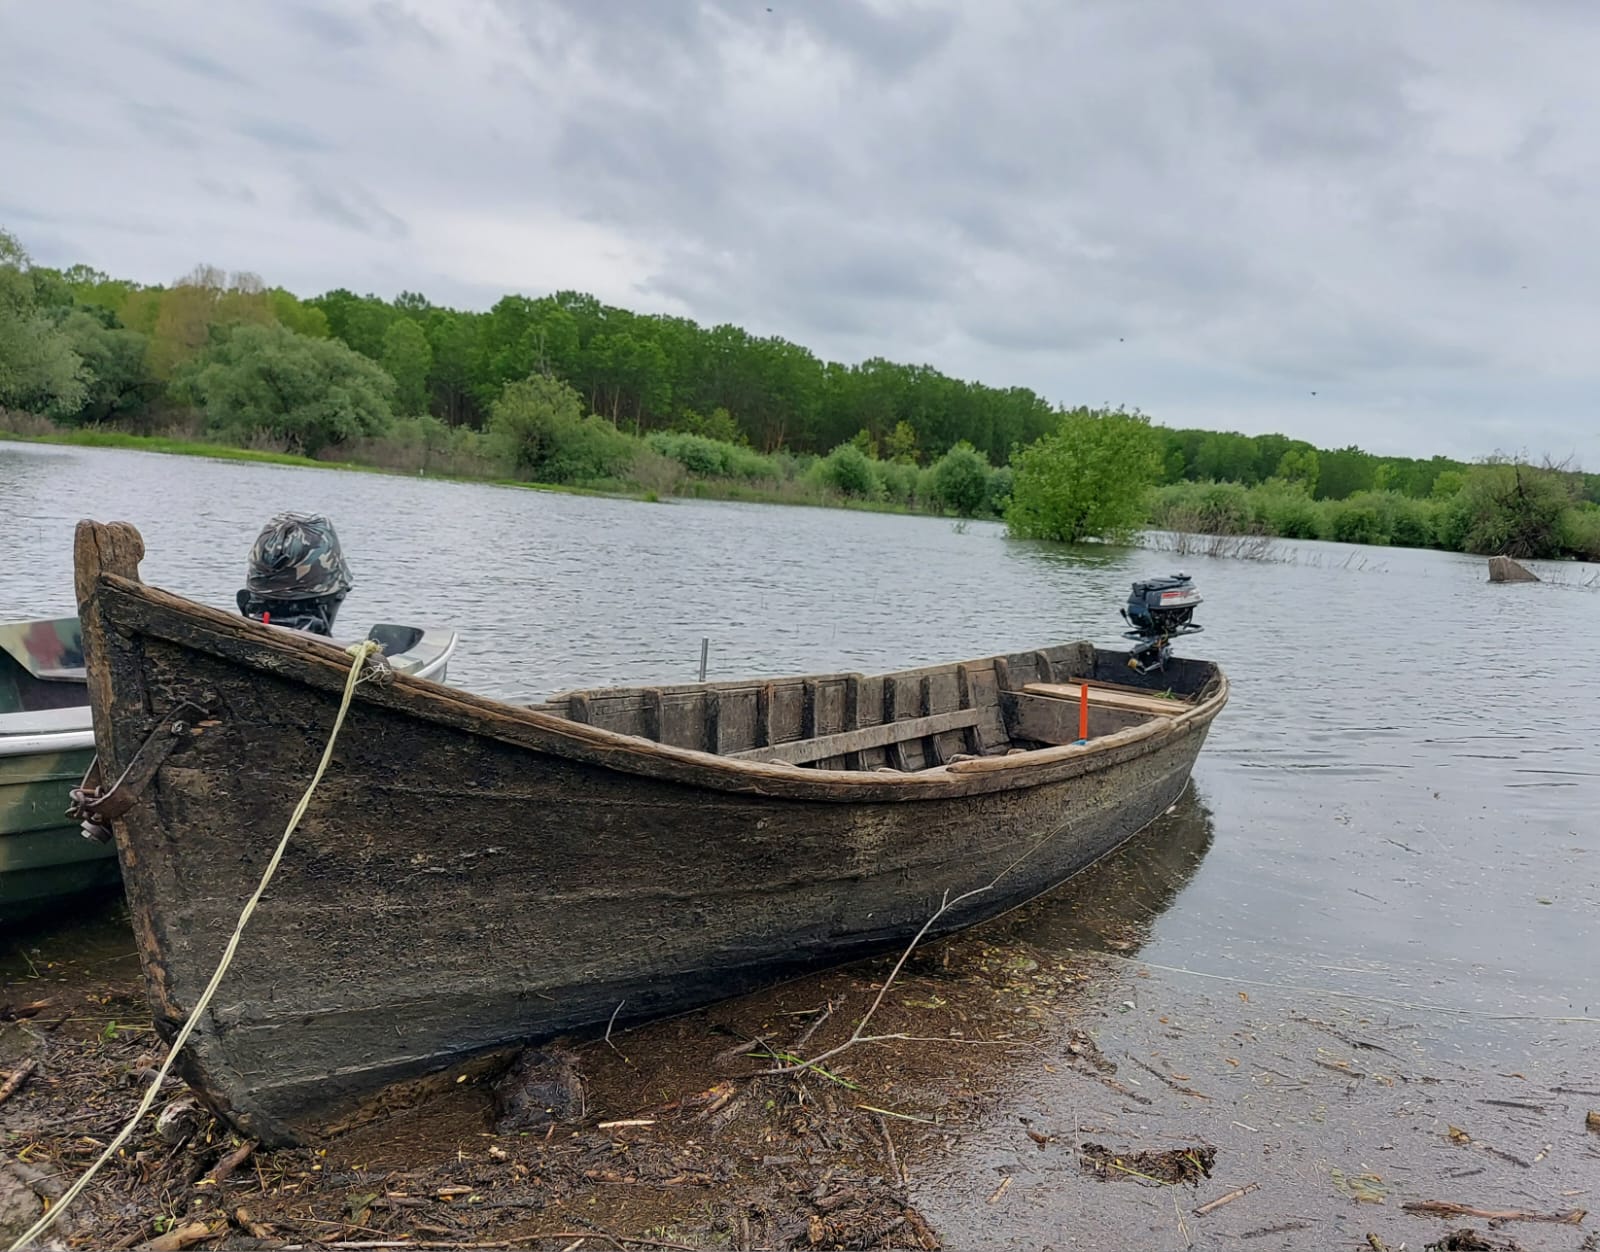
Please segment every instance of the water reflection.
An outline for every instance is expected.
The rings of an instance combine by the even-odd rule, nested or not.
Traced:
[[[1084,949],[1133,954],[1149,943],[1161,916],[1174,906],[1212,847],[1214,835],[1212,814],[1192,784],[1172,809],[1135,838],[1059,888],[994,922],[993,934],[1058,952]]]

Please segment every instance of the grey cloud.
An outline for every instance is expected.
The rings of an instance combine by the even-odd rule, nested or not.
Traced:
[[[208,177],[198,177],[195,181],[196,186],[213,197],[240,205],[256,205],[259,201],[259,197],[247,184]]]
[[[370,10],[373,20],[381,32],[397,40],[419,42],[434,51],[444,47],[444,40],[417,14],[412,12],[396,0],[378,0]]]
[[[318,153],[330,150],[330,143],[306,127],[268,116],[246,116],[235,121],[233,125],[237,133],[269,147],[299,153]]]
[[[386,0],[239,8],[173,0],[145,16],[139,36],[75,34],[64,6],[30,6],[0,79],[0,112],[16,171],[5,193],[36,254],[158,280],[187,268],[196,252],[301,288],[416,289],[485,306],[514,282],[586,273],[604,299],[788,337],[836,360],[877,354],[1043,391],[1054,401],[1123,401],[1162,419],[1311,434],[1348,429],[1388,450],[1428,453],[1516,430],[1533,449],[1574,445],[1600,468],[1589,399],[1600,386],[1592,295],[1600,273],[1589,208],[1600,195],[1600,104],[1588,84],[1600,52],[1600,11],[1573,1],[1499,7],[1484,0],[1196,5],[1186,0],[1067,6],[1043,0],[770,0],[651,0]],[[132,220],[169,224],[155,240],[69,217],[109,179]],[[82,70],[64,87],[58,49],[70,46]],[[115,96],[140,83],[136,109]],[[126,117],[110,144],[105,120]]]
[[[348,185],[330,186],[302,179],[299,199],[306,210],[319,219],[343,228],[386,239],[403,239],[410,233],[405,221],[387,209],[373,196],[362,188]]]
[[[957,27],[954,15],[921,6],[891,13],[851,0],[810,0],[804,3],[775,3],[768,14],[767,6],[725,2],[719,7],[726,15],[748,15],[751,22],[797,23],[839,52],[857,59],[872,72],[896,79],[924,63],[945,44]]]
[[[309,4],[285,5],[284,12],[317,42],[342,51],[349,51],[364,46],[368,41],[367,34],[358,23],[349,20],[328,8]]]
[[[203,53],[174,41],[150,40],[148,44],[154,52],[169,64],[189,73],[221,83],[233,85],[247,85],[250,80],[232,68]]]
[[[188,115],[178,109],[129,100],[125,106],[127,116],[133,125],[147,137],[167,146],[193,149],[200,141],[200,132]]]

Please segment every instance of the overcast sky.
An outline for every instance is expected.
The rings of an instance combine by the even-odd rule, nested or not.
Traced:
[[[1167,424],[1268,431],[1400,454],[1567,453],[1600,470],[1600,7],[1582,0],[1326,0],[771,0],[264,0],[0,1],[0,218],[44,264],[86,262],[121,276],[167,283],[200,262],[250,271],[307,296],[337,286],[487,309],[502,293],[580,288],[616,304],[786,336],[834,360],[881,355],[1000,385],[1029,385],[1057,402],[1128,404]]]

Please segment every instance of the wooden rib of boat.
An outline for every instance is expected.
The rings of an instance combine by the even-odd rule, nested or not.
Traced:
[[[574,691],[522,708],[404,675],[359,687],[330,768],[181,1066],[190,1085],[242,1132],[273,1143],[304,1141],[390,1083],[444,1073],[525,1042],[647,1018],[716,1000],[801,969],[905,944],[946,898],[986,886],[939,918],[939,931],[978,922],[1053,887],[1121,843],[1177,800],[1228,687],[1216,665],[1175,658],[1159,676],[1129,672],[1124,654],[1077,643],[875,676],[846,673],[662,687]],[[108,779],[124,770],[150,781],[113,827],[157,1026],[170,1039],[202,988],[320,756],[351,662],[341,649],[201,606],[138,581],[142,542],[130,525],[79,524],[76,574],[97,746]],[[1078,743],[1079,700],[1028,690],[1030,684],[1090,683],[1090,739]],[[1096,698],[1096,692],[1157,698],[1153,710]]]

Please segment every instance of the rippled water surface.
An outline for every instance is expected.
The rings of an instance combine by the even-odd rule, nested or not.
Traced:
[[[72,525],[81,517],[131,520],[145,534],[146,580],[230,609],[253,534],[278,509],[320,510],[334,518],[357,579],[339,620],[353,634],[375,620],[449,623],[463,634],[451,681],[501,698],[531,698],[571,684],[693,680],[707,635],[712,678],[797,671],[895,668],[1085,637],[1114,644],[1129,581],[1183,564],[1202,586],[1206,632],[1179,647],[1225,665],[1234,690],[1196,769],[1193,801],[1094,880],[1095,898],[1078,893],[1018,920],[1065,945],[1136,932],[1143,960],[1189,970],[1474,1010],[1466,1037],[1524,1047],[1526,1034],[1496,1017],[1600,1015],[1593,919],[1600,901],[1600,703],[1596,699],[1599,592],[1581,587],[1593,567],[1550,567],[1560,583],[1489,587],[1481,559],[1415,551],[1284,544],[1273,563],[1174,557],[1146,550],[1068,550],[1010,540],[993,524],[764,506],[700,503],[644,504],[495,487],[132,453],[0,444],[0,620],[70,613]]]

